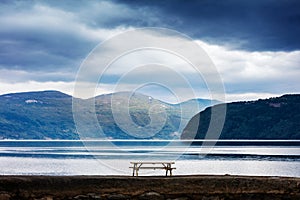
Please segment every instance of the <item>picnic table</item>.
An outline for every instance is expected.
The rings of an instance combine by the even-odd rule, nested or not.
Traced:
[[[172,176],[172,170],[177,168],[172,167],[172,164],[175,164],[175,162],[162,162],[144,161],[140,161],[138,162],[130,162],[133,166],[128,168],[132,168],[133,170],[132,176],[138,176],[138,173],[140,169],[151,169],[155,170],[158,169],[162,169],[166,170],[166,176],[168,176],[168,171],[169,173],[169,175]]]

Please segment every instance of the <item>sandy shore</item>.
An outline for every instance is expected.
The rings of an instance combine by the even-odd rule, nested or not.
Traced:
[[[145,177],[105,176],[7,176],[0,176],[0,200],[50,200],[73,199],[168,199],[229,199],[300,199],[300,178],[270,177],[229,176],[184,176],[162,177],[157,176],[153,177],[143,176]]]

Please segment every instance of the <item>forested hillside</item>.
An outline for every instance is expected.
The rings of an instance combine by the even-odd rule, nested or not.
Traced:
[[[227,110],[225,123],[219,139],[300,139],[300,95],[295,94],[293,95],[284,95],[280,97],[254,101],[236,102],[227,104]],[[195,138],[197,139],[201,139],[205,138],[210,120],[211,111],[211,107],[210,107],[199,113],[200,118],[198,129]],[[193,135],[188,133],[193,124],[193,120],[191,120],[183,132],[181,139],[195,139],[188,136]],[[198,115],[193,118],[196,119]]]

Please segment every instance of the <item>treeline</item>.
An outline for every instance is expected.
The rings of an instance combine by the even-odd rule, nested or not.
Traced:
[[[280,97],[254,101],[236,102],[226,104],[227,108],[225,122],[224,126],[221,132],[220,139],[300,139],[300,95],[285,95]],[[211,106],[200,113],[195,118],[200,119],[197,132],[194,138],[189,137],[194,134],[189,133],[195,121],[191,120],[183,132],[181,139],[204,139],[207,133],[211,116]]]

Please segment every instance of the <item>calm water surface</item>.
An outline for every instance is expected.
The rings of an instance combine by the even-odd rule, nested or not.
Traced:
[[[220,142],[215,146],[210,146],[215,143],[208,144],[208,146],[203,147],[203,142],[194,142],[192,145],[188,142],[174,141],[86,141],[82,142],[76,141],[0,141],[0,174],[3,175],[131,175],[130,161],[155,160],[170,160],[175,161],[175,168],[174,175],[203,174],[220,174],[243,175],[274,176],[281,176],[300,177],[300,149],[299,142],[257,142],[241,141]],[[165,173],[161,170],[141,170],[140,175],[162,175]]]

